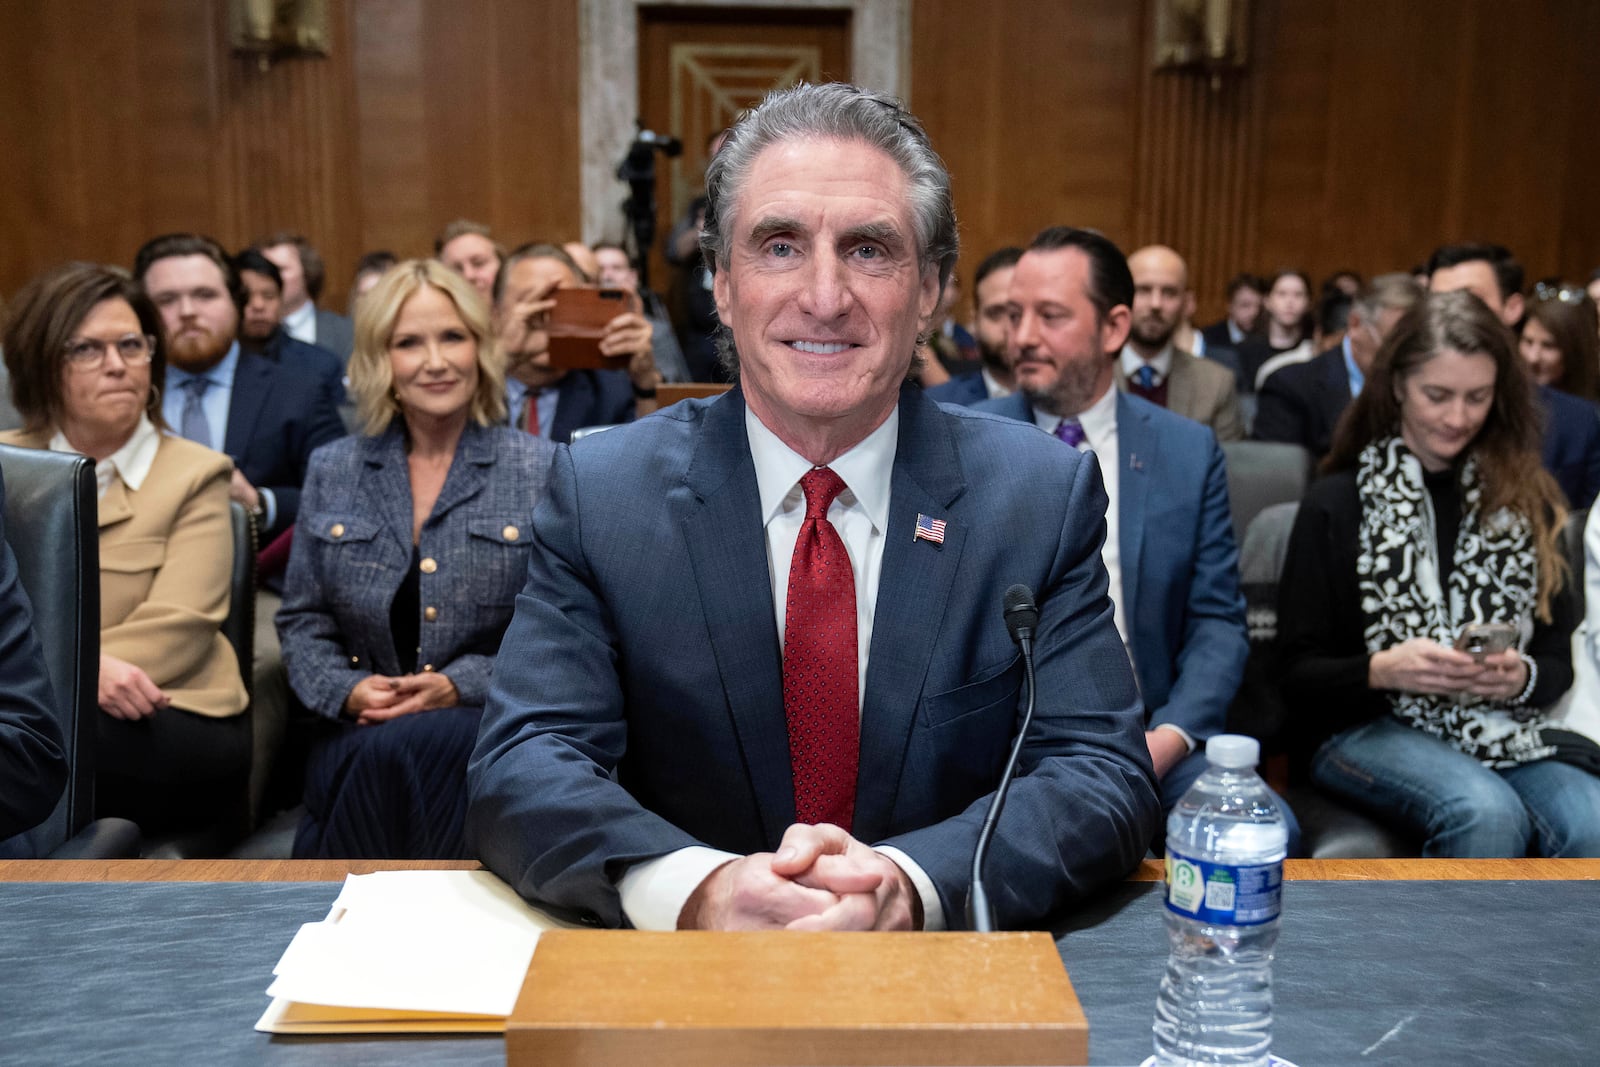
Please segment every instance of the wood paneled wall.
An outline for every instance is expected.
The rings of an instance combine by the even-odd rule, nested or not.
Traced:
[[[0,137],[7,163],[0,181],[0,293],[11,294],[28,276],[68,258],[128,264],[143,239],[170,230],[206,231],[233,249],[272,229],[300,229],[321,247],[328,264],[326,304],[342,307],[350,271],[363,251],[384,247],[403,255],[428,253],[438,228],[459,215],[487,222],[510,244],[535,236],[578,236],[577,0],[330,0],[331,56],[284,59],[262,70],[255,60],[229,54],[222,0],[0,0]]]
[[[952,168],[968,261],[1056,221],[1098,226],[1128,248],[1158,240],[1187,254],[1206,318],[1218,310],[1221,285],[1234,269],[1301,265],[1316,276],[1345,265],[1369,273],[1411,266],[1441,240],[1483,236],[1511,245],[1535,277],[1556,272],[1575,278],[1600,262],[1600,215],[1590,189],[1600,171],[1600,74],[1587,55],[1600,37],[1600,5],[1588,0],[1254,0],[1250,73],[1215,92],[1195,77],[1150,70],[1150,1],[916,0],[911,40],[912,102]],[[227,51],[222,0],[0,0],[0,146],[0,293],[8,294],[35,272],[70,257],[127,263],[143,238],[171,229],[200,229],[235,247],[269,228],[302,228],[325,250],[331,303],[339,305],[355,257],[372,247],[424,254],[441,224],[460,215],[488,222],[507,240],[578,236],[578,0],[331,0],[332,56],[279,61],[266,70]]]
[[[1151,70],[1151,5],[1082,0],[1047,5],[1025,0],[986,0],[979,20],[966,0],[918,0],[912,51],[912,101],[953,170],[968,262],[1054,222],[1095,226],[1129,249],[1152,241],[1172,244],[1187,256],[1205,320],[1221,311],[1221,287],[1235,270],[1301,266],[1317,277],[1346,266],[1368,274],[1408,268],[1446,240],[1489,239],[1508,244],[1527,265],[1530,279],[1552,273],[1578,278],[1600,263],[1600,214],[1589,191],[1600,168],[1600,139],[1592,129],[1600,107],[1600,70],[1587,55],[1600,37],[1600,6],[1586,0],[1536,0],[1510,5],[1484,0],[1254,0],[1249,73],[1214,92],[1199,77]]]

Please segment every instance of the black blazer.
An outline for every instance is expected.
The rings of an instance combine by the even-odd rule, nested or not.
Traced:
[[[557,409],[552,423],[550,438],[553,443],[568,444],[574,430],[589,426],[622,424],[633,421],[636,413],[636,401],[631,380],[624,370],[599,369],[569,371],[559,382]]]
[[[273,526],[260,532],[263,546],[294,523],[311,454],[318,446],[346,435],[337,407],[343,394],[338,365],[327,352],[305,345],[284,345],[275,356],[241,352],[234,379],[223,449],[250,484],[271,490],[277,502]]]
[[[1269,376],[1259,392],[1252,436],[1257,440],[1297,444],[1307,448],[1319,461],[1330,449],[1333,430],[1352,398],[1341,348],[1333,348],[1322,353],[1305,363],[1288,366]]]
[[[1589,401],[1546,386],[1538,386],[1537,395],[1545,420],[1541,454],[1544,466],[1556,479],[1574,509],[1590,508],[1600,491],[1600,415]]]

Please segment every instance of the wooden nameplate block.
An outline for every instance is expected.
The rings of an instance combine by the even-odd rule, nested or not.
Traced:
[[[1051,937],[1044,933],[743,933],[552,930],[542,935],[505,1034],[508,1067],[559,1064],[583,1067],[635,1063],[663,1067],[722,1065],[1067,1065],[1087,1062],[1088,1025]]]

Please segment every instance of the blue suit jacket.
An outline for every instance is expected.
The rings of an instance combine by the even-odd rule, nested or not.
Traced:
[[[624,921],[615,883],[629,865],[698,843],[743,854],[774,849],[795,815],[778,641],[759,498],[740,390],[711,401],[682,402],[624,429],[585,439],[557,458],[548,494],[536,511],[530,577],[500,653],[469,777],[468,845],[525,897],[614,926]],[[1160,818],[1133,679],[1113,625],[1100,552],[1104,495],[1093,463],[1069,461],[1045,435],[998,418],[935,406],[909,386],[902,392],[889,517],[862,712],[854,828],[859,840],[901,848],[931,876],[949,923],[962,922],[973,845],[1017,726],[1022,668],[999,611],[1004,589],[1020,581],[1035,589],[1042,614],[1036,642],[1040,701],[990,859],[990,883],[999,923],[1022,927],[1133,868]],[[912,539],[918,513],[947,521],[943,544]]]
[[[569,371],[557,386],[559,397],[550,436],[553,441],[563,444],[568,443],[574,430],[593,425],[614,425],[633,421],[636,413],[636,401],[631,380],[624,370],[598,369]]]
[[[263,545],[296,521],[301,490],[313,450],[346,434],[336,406],[344,394],[337,366],[324,351],[301,344],[283,346],[274,357],[241,351],[235,374],[223,449],[251,485],[272,490],[277,502],[273,526],[260,532]]]
[[[4,537],[4,483],[0,480],[0,857],[29,856],[33,850],[25,838],[7,843],[3,840],[33,827],[50,816],[67,781],[68,769],[60,726],[52,709],[55,699],[41,649],[33,630],[30,604],[19,580],[16,558]]]
[[[1545,421],[1541,452],[1544,466],[1555,478],[1566,495],[1572,508],[1581,509],[1591,506],[1600,492],[1600,414],[1590,402],[1548,386],[1538,386],[1537,396]]]
[[[990,398],[980,370],[951,378],[948,382],[927,388],[925,392],[928,398],[939,403],[948,403],[966,406]]]
[[[1209,428],[1133,396],[1117,394],[1119,553],[1131,651],[1150,725],[1173,724],[1200,741],[1224,731],[1226,712],[1241,682],[1250,647],[1228,496],[1224,455]],[[1025,396],[1017,394],[979,404],[977,408],[1033,423],[1033,412]]]
[[[369,674],[401,674],[390,623],[390,603],[412,563],[412,498],[402,432],[398,419],[382,436],[351,436],[318,450],[312,460],[287,573],[283,604],[276,620],[292,687],[307,708],[337,718],[351,689]],[[430,665],[454,682],[462,705],[481,706],[485,699],[491,665],[528,566],[531,510],[543,491],[555,445],[512,429],[467,425],[434,508],[421,530],[418,552],[436,562],[436,570],[419,574],[421,603],[437,613],[421,622],[418,667]]]

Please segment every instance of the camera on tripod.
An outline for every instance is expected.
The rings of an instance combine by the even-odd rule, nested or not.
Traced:
[[[639,119],[636,134],[616,172],[617,178],[630,184],[630,196],[622,206],[627,226],[633,235],[641,287],[648,287],[649,254],[655,238],[657,206],[655,198],[656,176],[656,156],[658,152],[670,158],[680,156],[684,146],[679,138],[650,131]]]

